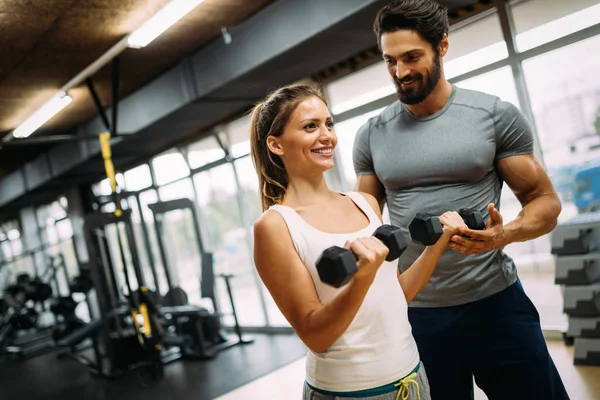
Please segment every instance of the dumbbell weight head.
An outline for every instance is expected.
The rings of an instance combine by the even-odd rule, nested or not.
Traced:
[[[442,235],[443,231],[442,225],[438,217],[427,213],[417,213],[409,225],[409,231],[412,241],[423,245],[428,246],[435,244]]]
[[[36,302],[42,302],[49,299],[52,295],[52,289],[50,285],[41,281],[39,278],[36,278],[31,281],[27,287],[28,298]]]
[[[320,278],[322,282],[337,288],[341,287],[349,282],[357,271],[356,258],[354,254],[349,250],[336,246],[332,246],[324,251],[316,262],[317,269]],[[381,225],[375,231],[373,235],[379,239],[389,250],[385,261],[392,261],[400,257],[407,247],[406,240],[400,228],[390,225]]]
[[[464,208],[459,210],[459,214],[463,219],[468,228],[474,230],[485,230],[485,222],[482,215],[479,211],[471,209],[466,209]]]
[[[377,237],[384,244],[388,247],[389,251],[385,261],[392,261],[400,257],[407,248],[407,243],[405,238],[401,230],[397,227],[388,224],[384,224],[377,228],[373,236]]]
[[[63,296],[55,299],[51,302],[50,309],[56,316],[60,315],[64,317],[74,314],[77,304],[71,296]]]
[[[353,254],[350,250],[337,246],[332,246],[323,251],[317,260],[316,265],[320,280],[324,283],[336,288],[340,288],[349,282],[357,271],[357,267],[356,260]]]
[[[76,293],[86,293],[90,291],[93,287],[93,283],[90,277],[86,274],[82,274],[79,276],[74,277],[70,285],[71,292]]]
[[[17,329],[29,329],[33,328],[37,325],[38,317],[38,313],[35,309],[26,307],[19,310],[17,316],[13,320],[13,326]]]

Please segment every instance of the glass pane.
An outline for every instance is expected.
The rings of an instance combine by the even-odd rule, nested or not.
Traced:
[[[13,255],[12,249],[9,242],[8,241],[4,241],[0,243],[0,248],[3,254],[3,259],[12,259]]]
[[[493,95],[500,97],[503,100],[509,102],[518,107],[520,107],[511,68],[508,66],[466,80],[457,82],[456,86],[466,89],[481,91]]]
[[[246,157],[235,161],[235,165],[243,195],[248,214],[248,219],[253,222],[262,213],[260,200],[259,196],[258,179],[254,166],[250,157]]]
[[[137,199],[133,196],[127,199],[128,203],[132,210],[131,219],[134,236],[141,269],[144,276],[145,282],[148,287],[153,290],[157,290],[157,284],[154,279],[150,265],[152,261],[149,257],[148,253],[149,249],[147,249],[140,213],[137,204]]]
[[[192,169],[198,168],[210,163],[211,162],[219,160],[225,157],[225,153],[218,143],[215,137],[211,135],[189,146],[187,150],[188,161]]]
[[[444,58],[444,70],[446,78],[450,79],[454,77],[503,59],[507,57],[508,53],[497,14],[494,13],[460,28],[449,33],[449,48],[448,52]]]
[[[193,178],[196,187],[197,199],[198,203],[201,208],[207,205],[210,201],[212,197],[211,180],[211,174],[207,171],[196,174]]]
[[[97,196],[106,196],[111,194],[112,190],[110,184],[110,180],[107,178],[94,185],[92,185],[92,189],[93,193]],[[120,172],[115,175],[118,187],[124,188],[125,184],[123,176]]]
[[[56,223],[56,229],[60,240],[65,240],[71,238],[73,235],[72,225],[70,220],[69,219],[65,219]]]
[[[229,142],[231,145],[231,155],[234,157],[239,157],[250,153],[250,142],[249,137],[250,133],[249,129],[251,116],[248,114],[232,122],[228,125],[226,130],[229,138]]]
[[[166,201],[181,198],[187,198],[194,199],[194,194],[191,179],[187,177],[186,179],[179,181],[169,185],[165,186],[159,188],[159,196],[162,201]]]
[[[182,154],[178,152],[174,152],[166,154],[157,157],[152,160],[152,164],[154,171],[157,185],[163,185],[186,176],[190,173],[188,166]]]
[[[125,186],[128,191],[137,191],[148,187],[152,185],[152,179],[150,169],[147,164],[143,164],[124,173]]]
[[[528,0],[517,3],[512,7],[512,11],[516,32],[516,44],[519,51],[524,51],[541,45],[591,26],[600,23],[600,0],[579,0],[575,1],[553,0]]]
[[[240,324],[248,326],[263,326],[266,322],[261,306],[259,291],[255,277],[251,251],[248,244],[248,228],[244,227],[241,217],[233,168],[232,164],[226,164],[194,176],[194,183],[199,194],[204,198],[199,202],[203,221],[202,227],[208,231],[209,242],[206,247],[213,254],[215,274],[232,273],[236,276],[231,281],[233,295]],[[216,284],[218,300],[222,312],[231,313],[231,308],[223,279],[216,277]],[[233,324],[233,317],[229,316],[223,320],[229,325]]]
[[[600,106],[600,81],[597,77],[597,72],[600,68],[600,55],[597,50],[600,45],[600,35],[536,57],[523,62],[523,69],[546,167],[560,195],[563,206],[560,220],[568,219],[577,214],[597,207],[600,199],[600,191],[596,190],[596,181],[600,182],[599,175],[595,174],[594,162],[600,159],[600,131],[598,121]],[[563,299],[560,287],[554,284],[554,262],[547,245],[542,256],[538,256],[537,263],[528,284],[530,288],[539,288],[537,297],[534,301],[540,310],[542,323],[556,327],[567,327],[567,317],[562,313]],[[591,185],[583,190],[579,184],[586,181]],[[577,60],[576,74],[573,69],[573,60]]]
[[[65,209],[58,201],[55,201],[48,206],[49,213],[51,217],[55,219],[59,219],[63,218],[67,216],[67,213]]]
[[[386,67],[385,63],[381,61],[332,82],[327,86],[326,90],[329,101],[330,112],[334,115],[341,113],[395,93],[395,87]]]
[[[247,233],[250,237],[252,243],[253,241],[252,235],[253,233],[252,225],[262,212],[258,187],[258,179],[252,161],[250,157],[246,157],[235,162],[235,164],[244,198],[244,203],[247,208],[248,218],[251,224],[248,228]],[[262,282],[257,276],[255,271],[248,271],[244,291],[254,291],[258,282],[262,291],[266,304],[267,311],[270,324],[276,326],[289,326],[289,324],[275,303],[272,297]],[[259,309],[260,303],[255,302],[254,307]],[[250,264],[254,269],[254,263]],[[240,280],[239,284],[243,286]],[[242,296],[236,293],[237,296]]]
[[[600,68],[600,54],[597,50],[600,45],[600,35],[553,51],[523,62],[524,73],[534,115],[546,164],[560,181],[560,189],[564,200],[573,205],[572,190],[564,179],[574,173],[573,168],[585,162],[591,162],[599,158],[600,130],[598,115],[600,111],[600,83],[597,72]],[[573,73],[572,60],[577,59],[577,73]],[[575,210],[563,210],[571,215]]]
[[[353,156],[352,154],[355,136],[360,127],[367,122],[368,119],[381,113],[384,108],[365,114],[355,117],[340,123],[335,124],[334,130],[338,138],[338,142],[336,148],[336,168],[340,170],[341,174],[345,181],[343,191],[350,190],[354,187],[356,180],[353,163]]]
[[[12,229],[8,231],[7,234],[8,239],[12,241],[16,240],[20,238],[20,233],[18,229]]]
[[[140,193],[139,197],[143,215],[144,223],[146,224],[150,245],[150,250],[151,254],[149,256],[151,261],[154,265],[156,270],[159,290],[162,295],[166,294],[168,287],[166,276],[159,249],[158,244],[152,211],[148,208],[147,204],[152,204],[158,202],[158,196],[156,190],[149,190],[144,192]]]
[[[504,41],[500,23],[496,14],[491,14],[449,33],[449,50],[444,59],[444,70],[446,78],[449,79],[505,58],[509,55]],[[330,83],[326,88],[331,112],[336,115],[394,93],[395,89],[384,62],[379,62]]]
[[[190,304],[201,304],[201,292],[200,283],[202,263],[199,248],[194,231],[194,223],[192,215],[188,210],[174,210],[163,215],[163,233],[162,238],[168,258],[168,263],[173,273],[173,285],[181,287],[188,295]]]

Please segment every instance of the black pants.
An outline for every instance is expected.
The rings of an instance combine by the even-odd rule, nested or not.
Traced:
[[[486,394],[490,400],[548,400],[569,399],[561,379],[549,354],[541,329],[538,312],[524,291],[518,279],[517,282],[501,292],[481,300],[458,306],[438,308],[409,308],[409,317],[422,361],[427,371],[433,400],[468,400],[474,398],[473,375],[477,384]]]

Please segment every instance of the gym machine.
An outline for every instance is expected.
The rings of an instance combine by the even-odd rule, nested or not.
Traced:
[[[70,282],[62,253],[50,258],[46,269],[40,276],[32,277],[26,274],[19,274],[14,284],[7,286],[4,292],[4,303],[8,306],[0,323],[0,348],[7,357],[21,359],[29,358],[48,353],[57,349],[57,341],[86,324],[75,315],[75,310],[78,304],[71,296],[75,293],[81,293],[85,295],[91,288],[91,282],[84,272],[80,275],[73,278]],[[67,283],[67,293],[63,296],[58,280],[60,272]],[[53,318],[44,321],[45,317],[53,314]]]
[[[149,375],[152,382],[161,379],[163,374],[163,365],[178,358],[178,355],[163,349],[163,332],[152,296],[145,287],[134,242],[133,231],[131,224],[131,210],[118,210],[118,213],[89,213],[84,220],[84,230],[89,256],[88,275],[95,291],[99,315],[96,319],[58,340],[59,346],[69,350],[60,354],[58,358],[69,358],[89,368],[94,375],[106,378],[115,378],[132,371]],[[117,248],[123,267],[123,274],[126,293],[122,292],[114,266],[107,230],[110,225],[116,227]],[[93,359],[81,353],[83,349],[79,347],[87,339],[92,340]],[[125,248],[128,249],[135,279],[138,289],[134,291],[129,271]],[[121,233],[120,227],[124,227],[125,237]]]
[[[201,271],[200,290],[202,297],[207,298],[212,302],[214,312],[210,313],[211,319],[206,320],[206,309],[203,318],[208,324],[203,330],[204,336],[201,353],[213,354],[240,344],[248,344],[254,341],[251,337],[242,335],[238,319],[230,281],[234,276],[230,274],[220,274],[216,276],[224,279],[234,319],[234,328],[236,335],[228,335],[222,327],[220,321],[222,315],[219,311],[218,303],[215,293],[215,277],[213,266],[213,255],[205,250],[202,240],[197,209],[193,201],[187,198],[182,198],[147,205],[153,214],[157,240],[162,263],[164,267],[169,290],[165,295],[165,299],[171,306],[183,305],[187,304],[187,296],[182,289],[173,285],[176,280],[173,276],[173,269],[168,259],[164,241],[164,216],[170,212],[177,211],[187,211],[191,214],[194,238],[201,257]],[[182,324],[181,329],[188,331]],[[186,318],[191,317],[187,314]]]
[[[591,212],[578,215],[566,221],[559,223],[551,235],[551,252],[555,258],[555,284],[564,285],[564,301],[563,310],[568,316],[569,326],[565,336],[566,342],[574,342],[574,365],[600,365],[600,212]]]

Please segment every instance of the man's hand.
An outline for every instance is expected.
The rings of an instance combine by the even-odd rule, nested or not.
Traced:
[[[478,254],[490,251],[496,249],[504,248],[507,244],[507,235],[504,228],[502,215],[495,208],[495,204],[491,203],[488,206],[489,219],[486,224],[486,228],[482,231],[478,230],[473,230],[464,227],[460,229],[460,233],[456,235],[452,236],[449,247],[455,251],[467,254]]]

